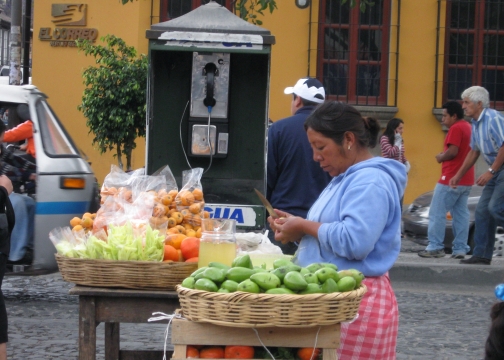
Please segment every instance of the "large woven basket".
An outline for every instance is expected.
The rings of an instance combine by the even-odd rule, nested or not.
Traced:
[[[323,294],[290,295],[278,294],[255,294],[242,292],[224,293],[209,292],[189,289],[178,285],[176,289],[178,293],[183,316],[191,321],[212,323],[218,325],[238,327],[304,327],[333,324],[351,320],[356,316],[361,300],[367,289],[365,285],[361,285],[358,289],[350,292]]]
[[[62,278],[66,281],[81,285],[99,287],[160,290],[172,290],[194,271],[197,269],[197,263],[173,262],[126,261],[82,259],[70,258],[56,254],[56,258]]]

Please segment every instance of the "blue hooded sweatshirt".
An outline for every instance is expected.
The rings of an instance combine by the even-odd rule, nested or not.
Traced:
[[[318,239],[306,234],[301,240],[294,261],[302,267],[317,262],[328,262],[337,265],[340,270],[353,268],[359,270],[366,276],[380,276],[386,273],[393,265],[399,254],[401,241],[400,234],[401,212],[400,200],[403,195],[406,183],[406,175],[405,166],[396,160],[375,157],[351,166],[347,171],[332,179],[308,212],[307,219],[313,221],[322,223],[318,231]]]

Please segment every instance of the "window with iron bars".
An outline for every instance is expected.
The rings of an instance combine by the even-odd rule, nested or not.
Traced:
[[[322,80],[329,98],[357,105],[396,105],[396,98],[388,100],[388,88],[391,82],[397,81],[397,62],[395,67],[395,79],[389,79],[389,61],[393,59],[397,60],[397,53],[391,54],[389,48],[391,25],[391,0],[376,0],[372,6],[367,6],[365,13],[359,10],[360,0],[354,8],[349,7],[349,1],[344,4],[339,0],[324,0],[320,2],[317,78]],[[398,46],[398,32],[395,37],[397,41],[395,48],[397,52]]]
[[[484,87],[490,92],[490,107],[500,110],[504,110],[504,1],[500,0],[438,0],[438,38],[437,55],[438,69],[444,69],[436,74],[435,108],[440,108],[446,100],[460,100],[461,93],[470,86],[478,85]],[[443,11],[446,11],[446,17],[442,16]]]
[[[202,5],[209,3],[210,0],[161,0],[160,7],[160,22],[167,21],[183,15],[189,12]],[[214,0],[214,1],[230,10],[231,10],[236,0]]]

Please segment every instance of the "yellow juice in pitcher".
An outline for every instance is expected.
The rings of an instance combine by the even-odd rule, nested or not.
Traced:
[[[226,265],[231,266],[234,259],[235,259],[237,250],[236,247],[236,243],[234,242],[220,241],[222,242],[205,241],[201,240],[199,248],[199,255],[198,268],[206,266],[211,262],[219,262]]]

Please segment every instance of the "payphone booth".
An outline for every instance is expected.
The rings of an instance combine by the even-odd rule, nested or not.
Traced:
[[[268,124],[268,97],[271,50],[274,38],[269,31],[244,21],[219,4],[212,1],[178,18],[151,26],[147,33],[149,41],[149,67],[147,109],[146,162],[147,172],[151,174],[166,164],[170,166],[180,188],[182,171],[197,167],[205,169],[202,179],[206,209],[214,218],[229,218],[237,220],[238,227],[244,229],[262,229],[265,224],[265,211],[253,189],[266,193],[266,139]]]

